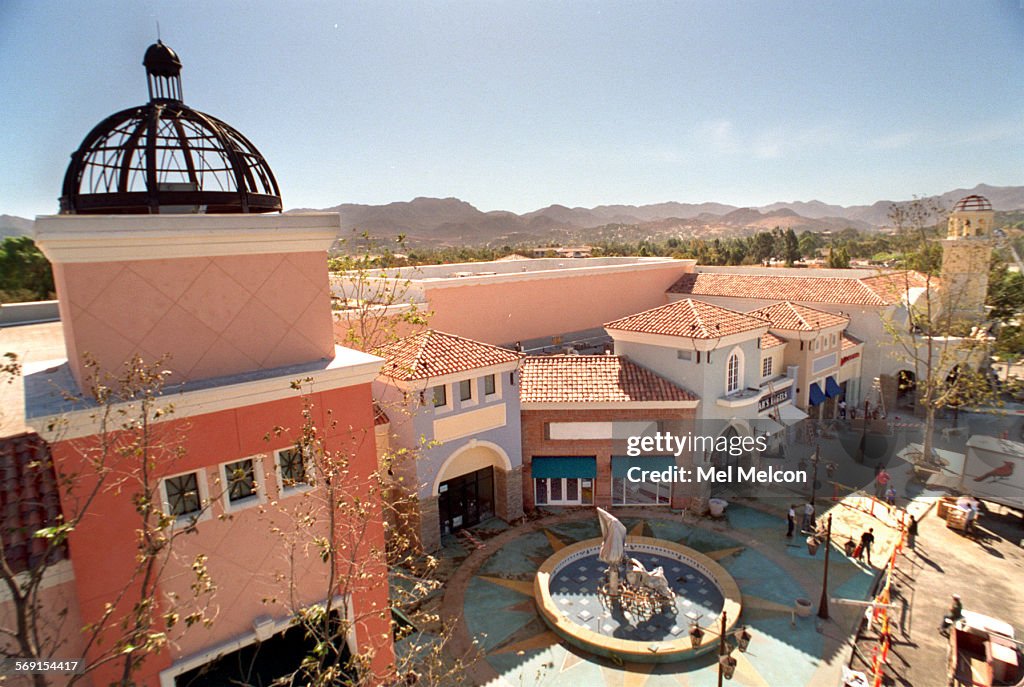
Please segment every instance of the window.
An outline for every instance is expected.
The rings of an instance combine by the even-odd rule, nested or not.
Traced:
[[[593,505],[593,479],[570,477],[568,478],[542,478],[534,479],[535,505]]]
[[[230,504],[235,504],[255,496],[257,489],[254,461],[249,459],[224,464],[224,475],[227,488],[227,496]]]
[[[463,380],[459,382],[459,394],[460,402],[464,402],[472,400],[473,396],[473,380]]]
[[[727,367],[726,393],[730,394],[739,390],[740,386],[739,377],[740,379],[740,363],[738,353],[734,353],[728,358]]]
[[[310,470],[305,456],[299,448],[289,448],[277,451],[277,464],[282,492],[311,485]]]
[[[636,482],[631,481],[627,478],[612,477],[612,505],[670,505],[670,483]]]
[[[490,396],[496,394],[496,377],[493,373],[484,377],[484,390],[485,396]]]
[[[165,479],[163,483],[168,514],[178,518],[195,517],[200,514],[202,507],[202,501],[199,489],[199,474],[194,472]]]
[[[686,361],[690,361],[692,358],[692,352],[687,350],[677,350],[677,359]]]
[[[436,408],[447,406],[447,400],[446,385],[439,385],[434,387],[433,388],[433,406]]]
[[[764,358],[762,362],[762,377],[766,378],[772,375],[773,363],[773,358],[769,356]]]

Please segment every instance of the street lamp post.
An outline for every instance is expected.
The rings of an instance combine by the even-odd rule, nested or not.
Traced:
[[[719,662],[718,683],[718,687],[723,687],[723,666],[721,657],[727,655],[726,646],[726,620],[727,614],[723,609],[721,616],[721,626],[719,648]]]
[[[862,465],[865,461],[866,445],[866,435],[868,426],[869,400],[865,398],[864,405],[862,436],[860,442],[860,462]]]
[[[832,515],[830,512],[827,521],[827,529],[825,547],[825,559],[822,589],[818,612],[818,617],[824,619],[829,619],[828,592],[828,578],[831,537]]]
[[[818,444],[815,449],[815,453],[811,461],[813,470],[812,481],[812,488],[810,500],[812,506],[815,502],[817,483],[817,474],[818,464],[820,460],[820,444]]]

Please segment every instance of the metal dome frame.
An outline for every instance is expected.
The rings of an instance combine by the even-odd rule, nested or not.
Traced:
[[[965,211],[969,212],[988,211],[994,210],[990,201],[982,195],[973,194],[961,198],[954,206],[952,212],[958,212]]]
[[[95,126],[72,155],[64,178],[60,206],[63,214],[256,213],[281,212],[282,204],[278,183],[264,157],[244,135],[223,121],[187,106],[180,99],[180,78],[169,59],[178,60],[175,53],[158,42],[147,51],[146,64],[151,98],[148,104],[116,112]],[[162,60],[157,64],[151,58],[156,47]]]

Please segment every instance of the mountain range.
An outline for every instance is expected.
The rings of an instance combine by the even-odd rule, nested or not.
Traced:
[[[411,201],[395,202],[383,205],[342,204],[320,209],[304,208],[287,212],[340,212],[344,235],[366,232],[381,239],[406,234],[409,245],[512,245],[656,239],[671,236],[692,236],[711,237],[749,234],[778,227],[798,231],[837,231],[849,227],[865,230],[881,229],[886,225],[891,208],[911,201],[880,200],[870,205],[842,206],[814,200],[808,201],[778,202],[755,208],[708,202],[695,204],[672,202],[644,205],[602,205],[592,208],[553,205],[520,215],[507,211],[483,211],[458,198],[416,198]],[[997,211],[1024,210],[1024,186],[998,187],[981,184],[971,189],[957,189],[929,198],[950,209],[961,197],[973,194],[985,195]],[[31,233],[31,220],[0,214],[0,237]]]

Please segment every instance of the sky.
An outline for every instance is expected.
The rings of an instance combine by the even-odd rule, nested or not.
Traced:
[[[182,59],[184,102],[234,125],[264,153],[279,181],[285,208],[322,208],[344,203],[382,204],[419,197],[458,197],[483,210],[532,211],[555,203],[570,206],[716,201],[742,206],[815,199],[846,206],[929,195],[980,184],[1024,185],[1024,3],[1018,0],[836,2],[527,0],[318,2],[285,0],[209,1],[0,0],[0,212],[26,217],[54,213],[68,159],[91,128],[109,114],[148,100],[142,55],[158,34]]]

